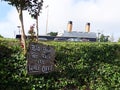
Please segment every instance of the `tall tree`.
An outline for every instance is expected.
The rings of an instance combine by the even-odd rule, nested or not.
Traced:
[[[24,27],[23,18],[23,10],[27,10],[28,6],[31,4],[30,1],[31,0],[1,0],[4,1],[9,2],[7,3],[15,7],[16,7],[17,11],[19,15],[19,18],[22,30],[21,28],[21,44],[22,44],[24,49],[24,53],[26,53],[26,40],[24,39],[26,39]]]
[[[27,11],[32,12],[31,8],[35,6],[36,6],[34,2],[40,1],[38,2],[42,2],[44,1],[36,0],[0,0],[3,1],[9,2],[7,3],[15,7],[16,7],[17,11],[19,15],[19,18],[22,30],[21,31],[21,40],[24,47],[23,46],[24,50],[24,53],[26,53],[26,40],[24,39],[26,39],[24,27],[23,18],[23,10],[29,10]],[[40,7],[40,9],[41,9],[41,8]],[[33,10],[33,12],[34,12],[34,11]]]
[[[34,4],[32,6],[28,8],[29,13],[31,16],[32,17],[35,19],[36,19],[36,23],[37,35],[37,42],[38,40],[39,29],[38,26],[38,18],[40,11],[42,8],[43,4],[43,0],[33,0],[32,4]]]

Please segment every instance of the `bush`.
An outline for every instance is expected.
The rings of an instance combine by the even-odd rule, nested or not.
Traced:
[[[99,90],[119,90],[120,88],[120,53],[120,45],[115,43],[87,43],[67,42],[46,42],[43,44],[48,44],[54,46],[56,51],[55,71],[51,73],[38,75],[28,75],[26,71],[26,57],[23,56],[22,51],[17,41],[14,41],[14,46],[10,41],[2,40],[0,44],[0,69],[1,67],[0,74],[1,79],[0,82],[0,89],[3,90],[82,90],[86,89]]]

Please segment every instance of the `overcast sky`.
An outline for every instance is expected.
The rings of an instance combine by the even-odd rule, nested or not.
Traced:
[[[120,5],[120,0],[44,0],[42,12],[40,15],[39,20],[39,34],[41,35],[45,35],[46,33],[46,26],[47,12],[48,14],[48,28],[47,33],[52,32],[62,32],[65,30],[67,30],[67,25],[68,21],[73,21],[73,31],[79,31],[84,32],[85,30],[85,24],[88,22],[92,23],[91,24],[91,32],[95,32],[97,33],[99,32],[104,34],[105,35],[113,35],[115,40],[117,40],[120,36],[120,31],[119,33],[120,27],[120,9],[119,11]],[[14,38],[16,34],[19,34],[19,29],[16,27],[20,25],[19,22],[18,15],[16,10],[15,7],[13,7],[4,2],[0,2],[0,33],[2,36],[10,38]],[[33,20],[27,12],[28,11],[24,12],[24,19],[25,29],[25,33],[28,34],[29,27],[33,24],[35,24],[35,20]],[[48,8],[44,8],[48,5],[50,6]],[[49,8],[49,13],[48,11]]]

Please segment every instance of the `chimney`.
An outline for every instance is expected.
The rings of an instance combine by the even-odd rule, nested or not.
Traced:
[[[87,23],[85,28],[86,30],[86,32],[90,32],[90,23]]]
[[[67,27],[68,32],[71,32],[72,30],[72,21],[69,21]]]

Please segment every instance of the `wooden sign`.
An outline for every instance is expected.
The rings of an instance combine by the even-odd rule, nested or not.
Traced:
[[[55,56],[55,52],[54,48],[50,46],[37,43],[30,43],[29,46],[27,57],[27,68],[28,74],[39,74],[52,72],[54,69],[54,64]]]

